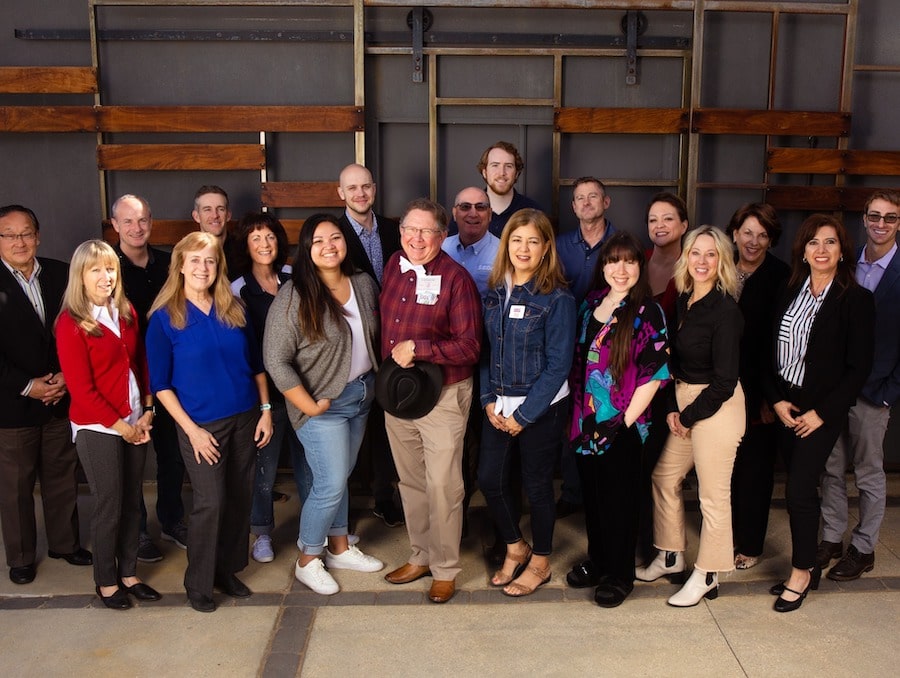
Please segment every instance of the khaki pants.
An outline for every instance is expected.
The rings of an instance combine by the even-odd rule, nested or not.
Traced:
[[[692,467],[696,467],[702,521],[699,551],[695,566],[705,572],[721,572],[734,570],[734,558],[730,493],[732,472],[737,448],[744,433],[746,420],[743,392],[739,383],[732,397],[724,403],[716,414],[695,424],[690,431],[690,437],[683,439],[670,434],[653,474],[654,526],[655,547],[667,551],[686,551],[684,508],[682,489],[684,478]],[[676,399],[681,411],[696,398],[706,385],[676,382]]]
[[[399,489],[411,546],[410,564],[430,567],[433,577],[438,580],[453,580],[460,571],[459,563],[464,487],[462,475],[462,447],[472,393],[472,378],[443,387],[437,404],[426,416],[416,419],[401,419],[385,413],[386,428],[399,478]]]

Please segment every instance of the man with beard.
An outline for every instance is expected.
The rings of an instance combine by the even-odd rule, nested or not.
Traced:
[[[536,202],[517,191],[514,187],[524,167],[524,162],[515,146],[505,141],[498,141],[486,149],[483,153],[477,167],[486,183],[486,191],[491,205],[492,215],[489,229],[492,234],[499,237],[507,221],[516,211],[526,208],[542,209]]]

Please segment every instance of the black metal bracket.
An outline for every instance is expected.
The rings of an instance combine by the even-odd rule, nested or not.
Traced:
[[[622,25],[623,31],[626,35],[626,74],[625,81],[627,86],[634,86],[638,84],[637,37],[646,31],[647,23],[646,17],[642,12],[634,11],[627,11],[622,20]]]
[[[425,31],[430,29],[433,21],[433,15],[428,9],[418,6],[411,10],[407,16],[407,24],[412,30],[413,71],[412,74],[412,81],[416,83],[420,83],[424,81],[424,63],[423,59],[424,47],[424,35]]]

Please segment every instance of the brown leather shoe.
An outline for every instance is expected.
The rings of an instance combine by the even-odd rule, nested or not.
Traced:
[[[455,593],[455,580],[434,580],[429,591],[429,599],[435,603],[444,603],[450,600]]]
[[[428,566],[424,566],[414,565],[408,562],[399,568],[385,575],[384,579],[390,583],[395,584],[404,584],[412,582],[426,576],[432,576]]]

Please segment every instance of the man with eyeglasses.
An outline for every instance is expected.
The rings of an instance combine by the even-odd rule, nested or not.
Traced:
[[[419,360],[440,366],[443,384],[436,405],[422,417],[407,419],[385,414],[387,430],[400,479],[400,490],[412,552],[406,564],[384,576],[392,584],[407,584],[427,575],[433,577],[428,599],[443,604],[455,594],[455,578],[461,570],[459,560],[464,490],[462,471],[462,448],[472,395],[474,366],[478,363],[482,333],[481,297],[470,275],[440,248],[447,236],[448,218],[443,206],[422,197],[409,203],[400,224],[402,252],[394,253],[385,266],[380,302],[381,318],[381,344],[383,359],[391,358],[403,369]]]
[[[574,182],[572,208],[579,221],[578,229],[558,235],[556,242],[559,256],[564,268],[564,272],[576,301],[579,306],[589,290],[595,265],[602,245],[616,230],[606,216],[611,201],[602,182],[594,177],[581,177]]]
[[[347,253],[356,269],[367,272],[381,286],[385,261],[400,248],[399,222],[374,213],[376,186],[370,171],[362,165],[353,163],[347,166],[340,172],[338,194],[345,204],[345,210],[339,221],[347,246]],[[384,413],[377,403],[372,403],[367,424],[367,433],[360,451],[361,465],[368,459],[371,466],[371,480],[374,503],[373,513],[389,527],[398,527],[405,523],[404,515],[394,500],[394,481],[398,477],[391,454],[384,424]]]
[[[77,506],[77,457],[68,417],[68,394],[57,356],[53,329],[67,283],[68,267],[64,262],[35,256],[39,245],[39,223],[33,211],[20,205],[0,206],[0,381],[0,519],[10,579],[15,584],[29,584],[36,577],[36,545],[37,535],[33,495],[36,479],[40,479],[44,518],[50,557],[63,559],[73,565],[92,565],[92,554],[81,547]]]
[[[516,190],[515,185],[524,167],[524,162],[515,145],[505,141],[498,141],[484,151],[476,167],[485,181],[492,212],[489,229],[492,234],[499,237],[508,220],[516,211],[526,208],[542,209],[536,202]]]
[[[900,194],[892,191],[877,191],[868,198],[864,211],[866,242],[859,252],[856,270],[857,282],[873,293],[876,305],[875,356],[872,371],[855,404],[850,410],[847,427],[838,440],[828,460],[821,480],[822,496],[823,537],[817,552],[817,564],[825,568],[833,558],[841,558],[826,576],[835,581],[852,581],[874,568],[874,552],[885,510],[886,490],[883,444],[892,406],[900,400],[900,270],[900,257],[897,253],[897,235],[900,224]],[[844,533],[848,526],[848,507],[845,472],[852,463],[859,499],[859,521],[852,530],[849,548],[842,558]]]
[[[487,194],[479,188],[471,187],[464,189],[457,194],[452,210],[453,218],[458,228],[458,234],[447,237],[441,248],[467,270],[474,280],[482,299],[487,295],[487,283],[500,242],[498,237],[489,232],[491,209]]]
[[[150,205],[143,197],[127,194],[118,198],[111,206],[111,223],[119,238],[118,244],[114,247],[120,260],[122,284],[126,295],[133,305],[137,314],[141,336],[145,336],[149,309],[166,280],[171,257],[169,253],[149,245],[152,228],[152,217]],[[157,404],[151,435],[157,462],[157,498],[156,511],[163,539],[172,542],[181,549],[187,549],[187,527],[184,522],[184,508],[182,496],[185,468],[179,447],[175,422],[161,404]],[[142,516],[137,559],[143,562],[156,562],[163,559],[163,554],[152,540],[147,530],[147,512],[142,498]]]

